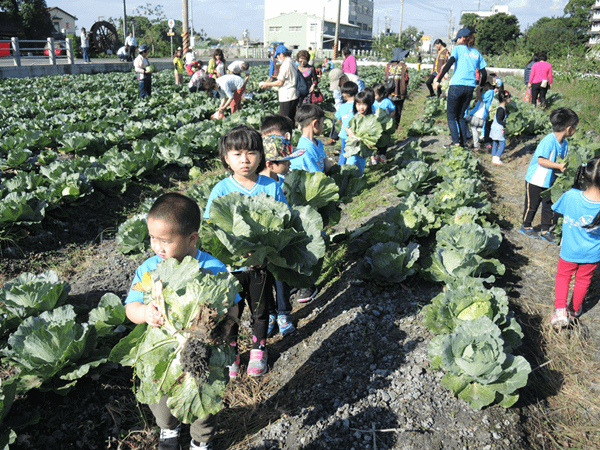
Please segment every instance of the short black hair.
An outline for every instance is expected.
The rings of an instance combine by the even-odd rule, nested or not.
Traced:
[[[325,118],[325,115],[322,109],[319,105],[310,103],[312,104],[304,104],[297,110],[295,118],[297,124],[302,128],[308,126],[312,120]]]
[[[341,87],[340,92],[341,90],[341,94],[345,94],[350,97],[354,97],[358,92],[358,85],[355,83],[351,81],[346,81]]]
[[[367,90],[365,89],[356,95],[353,105],[353,113],[356,114],[358,113],[357,107],[356,107],[358,103],[363,103],[367,105],[367,110],[366,115],[373,114],[372,109],[375,99],[374,92],[371,90]]]
[[[276,133],[284,134],[287,133],[293,134],[294,122],[287,116],[276,114],[271,114],[264,117],[261,122],[260,131],[261,135],[268,135]]]
[[[383,84],[381,83],[377,83],[373,88],[373,90],[377,97],[385,97],[387,92],[387,90]]]
[[[255,173],[259,173],[266,168],[264,148],[261,134],[253,128],[247,125],[238,125],[230,130],[227,134],[221,137],[219,144],[219,154],[224,168],[233,173],[232,169],[230,168],[225,159],[225,157],[230,150],[251,150],[258,151],[261,156],[261,160]]]
[[[570,126],[576,126],[579,122],[579,117],[574,111],[569,108],[563,107],[551,111],[550,116],[550,120],[554,132],[559,132],[563,131]]]
[[[199,230],[200,226],[200,210],[196,202],[187,196],[177,193],[167,193],[160,196],[153,204],[148,214],[148,218],[159,220],[176,225],[177,233],[183,236],[187,236]]]
[[[499,102],[503,102],[504,100],[509,99],[512,97],[511,95],[508,91],[504,90],[500,90],[498,93],[498,100]]]

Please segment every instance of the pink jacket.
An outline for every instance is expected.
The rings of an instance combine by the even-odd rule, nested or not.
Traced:
[[[529,84],[537,83],[541,83],[544,79],[548,80],[549,84],[552,84],[553,80],[553,75],[552,68],[551,64],[545,61],[540,61],[533,64],[531,71],[529,80]]]
[[[349,55],[343,60],[342,69],[344,73],[357,74],[357,69],[356,60],[354,56],[353,55]]]

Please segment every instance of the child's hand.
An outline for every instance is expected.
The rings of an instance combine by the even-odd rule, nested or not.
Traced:
[[[562,172],[564,172],[566,168],[566,164],[562,163],[564,164],[560,164],[559,166],[559,170]]]
[[[147,305],[144,311],[144,320],[149,326],[156,327],[160,326],[164,324],[164,320],[162,314],[158,310],[158,306],[154,300]]]
[[[344,129],[348,135],[353,137],[355,136],[351,129],[350,128],[346,126],[345,128],[344,126]]]

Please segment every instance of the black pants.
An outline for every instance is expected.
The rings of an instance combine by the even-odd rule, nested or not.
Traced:
[[[295,100],[284,102],[280,102],[279,105],[279,114],[282,115],[289,117],[294,123],[295,121],[295,116],[298,105],[299,100],[295,98]]]
[[[232,273],[240,283],[242,287],[241,295],[242,299],[238,304],[237,318],[241,319],[246,301],[250,308],[252,315],[252,349],[257,349],[266,344],[269,315],[269,311],[273,309],[274,302],[273,295],[274,278],[272,274],[265,269],[257,269],[251,268],[247,270],[234,272]],[[226,340],[230,343],[237,342],[239,327],[239,323],[234,323]]]
[[[537,99],[539,94],[539,99],[541,107],[545,107],[546,103],[546,95],[549,87],[542,87],[540,83],[533,83],[531,86],[531,103],[536,106]]]
[[[430,76],[426,82],[426,85],[429,90],[431,96],[435,95],[434,91],[432,86],[434,81],[437,76],[437,72],[433,72]],[[437,89],[437,97],[439,98],[441,95],[442,91],[441,84],[440,84]]]
[[[198,419],[190,425],[190,434],[193,440],[202,443],[208,443],[212,440],[217,423],[218,416],[214,414],[209,414],[204,418]],[[175,429],[180,423],[178,419],[173,416],[167,405],[168,396],[163,396],[159,402],[154,404],[149,405],[152,412],[155,417],[157,424],[161,429]]]
[[[530,228],[535,215],[540,204],[542,204],[541,221],[541,231],[545,232],[549,231],[551,227],[555,226],[557,222],[557,215],[551,210],[552,202],[550,197],[541,198],[541,195],[547,188],[536,186],[526,182],[525,191],[525,198],[523,218],[523,227]]]
[[[396,127],[398,127],[400,123],[402,112],[403,106],[405,99],[392,99],[392,103],[394,104],[395,108],[393,112],[392,113],[392,117],[395,123]]]

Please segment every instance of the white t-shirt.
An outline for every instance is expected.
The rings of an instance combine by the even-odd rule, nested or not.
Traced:
[[[228,67],[228,71],[233,73],[235,74],[239,74],[243,71],[242,66],[244,63],[244,61],[239,60],[232,62]]]
[[[235,91],[243,87],[244,83],[244,79],[239,76],[231,74],[227,74],[220,77],[215,80],[217,84],[219,93],[223,95],[227,96],[227,98],[232,98]]]
[[[195,61],[196,59],[194,54],[193,51],[189,51],[191,52],[186,53],[185,57],[186,63],[186,65],[188,65]]]
[[[282,81],[285,83],[279,88],[278,97],[279,102],[286,102],[298,99],[296,88],[298,70],[294,66],[290,57],[286,57],[281,65],[277,79]]]

